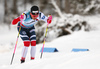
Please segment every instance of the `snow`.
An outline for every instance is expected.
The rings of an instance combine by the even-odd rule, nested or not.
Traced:
[[[56,22],[58,26],[62,26],[68,22],[71,22],[72,26],[73,25],[77,23],[72,21],[80,18],[80,22],[83,18],[84,19],[91,25],[91,31],[87,32],[84,31],[84,27],[79,31],[73,32],[71,33],[73,34],[64,36],[57,38],[56,38],[56,34],[62,29],[56,29],[56,26],[55,29],[55,31],[53,31],[48,32],[49,36],[50,35],[52,36],[47,38],[51,39],[49,40],[55,39],[53,41],[45,43],[45,47],[53,47],[57,48],[59,52],[51,53],[43,53],[43,56],[41,60],[40,57],[40,50],[43,45],[43,43],[39,44],[37,44],[36,60],[30,60],[30,46],[28,52],[26,59],[26,62],[22,64],[20,64],[21,53],[23,45],[23,43],[21,39],[19,37],[18,42],[18,43],[16,51],[13,62],[13,63],[11,66],[10,64],[13,53],[14,48],[18,33],[16,27],[11,25],[11,30],[9,30],[8,26],[0,24],[0,69],[52,69],[50,68],[55,69],[100,69],[100,15],[92,16],[87,16],[82,18],[81,19],[79,15],[74,16],[71,14],[67,14],[61,15],[62,13],[56,5],[54,1],[52,0],[52,3],[55,8],[56,8],[56,13],[57,11],[61,18],[61,19],[59,18],[53,18],[53,22],[49,25],[49,27],[54,25],[55,26],[56,24]],[[74,48],[78,48],[89,49],[89,51],[85,52],[72,52],[73,47]],[[86,6],[88,7],[84,10],[84,13],[88,12],[91,8],[95,6],[93,2],[90,6]],[[19,1],[18,5],[22,6],[22,7],[17,7],[20,9],[17,11],[21,12],[24,11],[25,8],[21,8],[24,7]],[[68,18],[71,17],[73,17],[65,21],[67,22],[63,24],[65,18],[64,17],[64,16]],[[28,4],[26,7],[26,10],[29,10],[29,7],[32,6]],[[3,10],[3,3],[1,3],[0,8]],[[2,10],[0,15],[3,16],[4,12]],[[0,18],[1,23],[3,19],[0,16]],[[47,24],[42,25],[45,27],[46,25]],[[59,22],[57,22],[57,20],[55,19],[58,19]],[[98,7],[96,8],[99,8],[99,4]],[[56,30],[57,32],[55,33]],[[1,0],[0,2],[2,2]],[[41,39],[43,39],[42,37]]]
[[[15,43],[18,33],[16,27],[17,26],[11,26],[11,30],[9,30],[7,26],[3,25],[4,26],[0,26],[0,69],[52,69],[50,68],[55,69],[100,69],[100,37],[100,19],[99,21],[100,16],[98,15],[94,16],[90,16],[86,17],[83,18],[88,21],[88,22],[92,27],[92,31],[86,32],[83,30],[79,30],[81,31],[74,32],[70,35],[63,36],[53,40],[53,41],[45,43],[45,47],[53,47],[57,48],[59,52],[51,53],[43,53],[43,56],[41,60],[40,57],[40,50],[43,45],[41,42],[41,44],[37,44],[36,60],[30,60],[30,46],[28,52],[26,59],[26,62],[22,64],[20,64],[21,52],[23,45],[22,41],[19,37],[18,42],[18,43],[14,59],[12,65],[10,65],[10,63],[12,56]],[[89,51],[85,52],[72,52],[73,47],[74,48],[78,48],[89,49]],[[51,31],[50,34],[55,34],[54,31]]]

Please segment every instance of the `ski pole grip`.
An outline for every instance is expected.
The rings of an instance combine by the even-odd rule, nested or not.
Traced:
[[[52,20],[52,15],[48,15],[47,23],[50,24]]]

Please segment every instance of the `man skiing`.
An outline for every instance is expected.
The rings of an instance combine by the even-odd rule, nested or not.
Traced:
[[[36,47],[36,37],[34,24],[38,22],[38,20],[42,20],[45,21],[45,22],[50,24],[52,20],[52,16],[51,15],[48,17],[47,17],[41,12],[39,10],[38,6],[32,6],[30,10],[26,12],[22,13],[22,15],[21,15],[12,21],[12,25],[14,25],[18,23],[18,28],[17,26],[18,30],[18,32],[20,27],[21,27],[20,34],[21,39],[23,40],[24,46],[22,50],[22,52],[21,63],[25,62],[25,58],[28,50],[28,48],[31,44],[31,58],[30,56],[31,60],[34,60],[35,59]]]

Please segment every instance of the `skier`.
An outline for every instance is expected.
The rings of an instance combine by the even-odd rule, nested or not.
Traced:
[[[38,20],[42,20],[45,21],[45,22],[50,24],[52,20],[52,16],[51,15],[48,17],[47,17],[41,12],[39,10],[38,6],[32,6],[30,10],[21,14],[21,15],[12,21],[12,25],[14,25],[18,23],[18,26],[17,27],[19,32],[19,28],[21,27],[20,34],[21,39],[23,40],[24,46],[22,50],[21,63],[25,62],[25,58],[28,50],[28,48],[31,44],[31,58],[30,56],[31,60],[34,60],[35,59],[36,47],[36,37],[34,24],[38,22]]]

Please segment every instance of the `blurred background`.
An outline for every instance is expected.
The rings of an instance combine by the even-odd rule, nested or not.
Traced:
[[[35,5],[39,6],[41,12],[42,12],[47,16],[48,14],[52,14],[53,15],[53,19],[52,23],[49,27],[49,33],[47,37],[47,41],[50,41],[56,38],[61,36],[70,34],[74,31],[77,31],[82,29],[82,26],[84,26],[84,30],[86,31],[90,31],[92,29],[88,22],[86,21],[84,17],[87,16],[91,16],[100,14],[100,0],[0,0],[0,25],[7,25],[10,31],[11,27],[11,21],[15,18],[19,16],[21,16],[19,15],[25,11],[30,10],[31,6]],[[45,24],[41,21],[40,21],[36,24],[35,28],[36,26],[37,42],[38,43],[43,41],[43,39],[44,31],[46,26],[43,25]],[[50,35],[54,37],[51,39]]]
[[[9,25],[11,21],[15,15],[17,16],[19,15],[26,10],[30,10],[30,7],[34,5],[35,5],[39,6],[41,13],[42,11],[45,15],[50,14],[57,16],[58,16],[57,9],[56,11],[54,4],[53,6],[52,0],[0,0],[0,10],[1,8],[0,15],[1,15],[0,18],[0,23],[3,22],[8,24],[9,22]],[[54,0],[56,4],[59,8],[62,13],[67,13],[67,14],[69,13],[74,14],[87,15],[91,15],[95,14],[100,13],[100,0]]]

